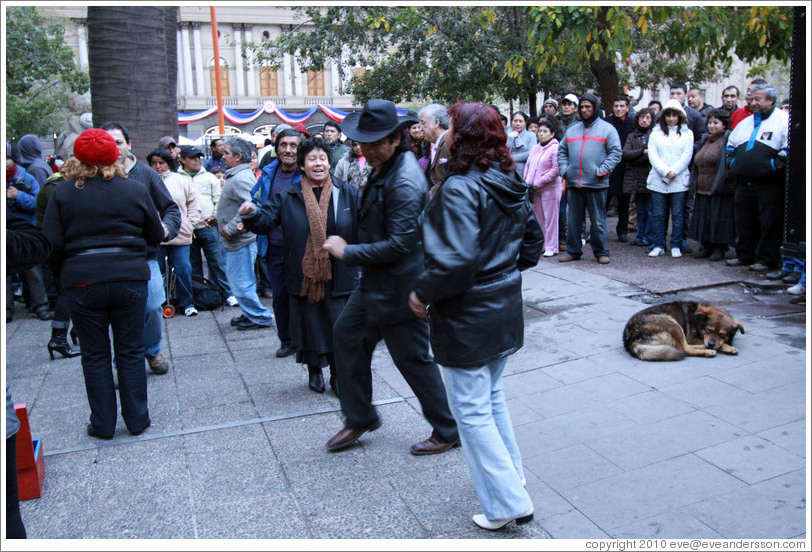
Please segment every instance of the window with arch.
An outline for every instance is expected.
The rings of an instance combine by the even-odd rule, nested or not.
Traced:
[[[221,83],[223,96],[225,97],[230,95],[229,82],[229,71],[228,73],[229,63],[221,56],[220,61]],[[215,62],[213,58],[209,63],[211,94],[212,96],[216,95],[216,77]]]
[[[260,96],[275,96],[279,95],[279,91],[277,69],[270,67],[261,67],[259,71],[260,89]]]
[[[324,70],[317,71],[309,70],[307,72],[307,96],[325,96],[324,77]]]

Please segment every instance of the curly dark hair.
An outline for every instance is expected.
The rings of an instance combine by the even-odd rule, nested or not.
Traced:
[[[453,139],[449,147],[451,157],[448,163],[448,171],[455,173],[465,173],[474,165],[486,171],[495,162],[504,173],[512,173],[517,167],[511,156],[506,141],[507,137],[499,115],[494,109],[483,103],[473,102],[456,104],[449,109]]]
[[[330,145],[325,139],[316,137],[306,139],[300,143],[297,150],[298,164],[300,168],[304,166],[304,162],[307,155],[314,150],[319,149],[325,152],[329,160],[331,154]]]
[[[707,113],[707,119],[710,119],[712,117],[717,119],[723,123],[725,130],[730,130],[732,122],[731,119],[731,115],[728,111],[721,108],[716,108]]]

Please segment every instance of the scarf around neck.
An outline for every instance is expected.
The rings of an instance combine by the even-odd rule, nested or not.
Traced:
[[[316,200],[314,187],[307,177],[303,175],[301,181],[302,192],[310,231],[306,244],[305,252],[302,261],[303,281],[300,295],[307,298],[310,303],[318,303],[324,299],[324,283],[332,278],[329,253],[322,247],[326,239],[329,203],[332,196],[333,183],[330,177],[321,188],[321,195],[319,201]]]

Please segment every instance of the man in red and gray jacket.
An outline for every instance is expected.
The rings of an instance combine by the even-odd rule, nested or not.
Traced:
[[[613,125],[600,118],[600,101],[594,94],[584,94],[579,100],[578,109],[581,120],[568,129],[558,150],[558,162],[560,174],[567,182],[567,253],[560,258],[558,262],[566,262],[580,259],[582,254],[581,231],[588,210],[591,223],[589,234],[593,253],[600,264],[610,263],[609,252],[605,245],[607,229],[606,220],[606,200],[609,184],[609,175],[622,159],[622,147],[618,133]]]

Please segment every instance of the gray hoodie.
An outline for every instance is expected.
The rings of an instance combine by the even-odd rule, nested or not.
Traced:
[[[237,224],[242,221],[238,211],[242,203],[246,201],[251,201],[251,190],[256,182],[253,172],[248,164],[242,164],[226,170],[226,180],[221,193],[216,213],[217,222],[220,229],[224,229],[230,237],[229,239],[220,238],[225,251],[236,251],[256,241],[257,235],[248,231],[242,234],[237,234]]]
[[[560,175],[566,179],[568,188],[604,189],[609,187],[609,175],[622,159],[622,145],[617,131],[613,125],[600,118],[600,102],[597,97],[591,94],[585,94],[579,101],[588,101],[594,105],[593,116],[587,120],[574,123],[566,132],[558,150],[558,162]]]

